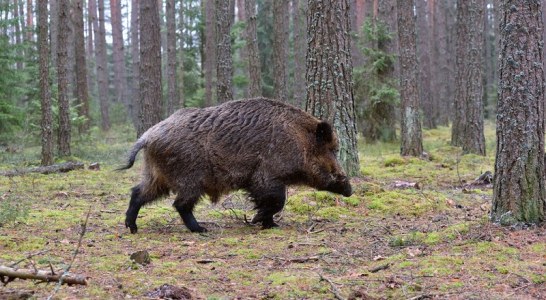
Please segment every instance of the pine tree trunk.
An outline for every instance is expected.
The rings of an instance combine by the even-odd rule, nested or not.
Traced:
[[[306,110],[316,116],[332,123],[338,134],[340,142],[340,151],[338,155],[342,165],[349,176],[355,176],[359,174],[359,166],[353,93],[352,66],[350,51],[350,22],[347,0],[309,0],[307,17],[308,23],[307,29],[308,43],[306,81],[308,88],[307,95]]]
[[[484,23],[483,18],[484,15],[483,10],[485,6],[483,0],[460,0],[457,4],[458,15],[457,36],[457,70],[456,91],[454,105],[454,116],[452,132],[452,145],[457,146],[463,146],[463,153],[475,153],[481,155],[485,155],[485,140],[483,130],[483,80],[482,76],[483,60],[483,27]]]
[[[540,14],[541,6],[540,2],[529,2],[509,0],[503,0],[499,9],[501,18],[500,22],[499,85],[498,91],[497,142],[492,210],[491,215],[493,221],[506,225],[511,225],[516,222],[537,223],[545,220],[546,195],[545,180],[544,149],[544,85],[545,79],[542,58],[543,31],[544,25]]]
[[[257,37],[256,4],[256,0],[244,0],[247,21],[246,26],[246,43],[248,58],[248,77],[249,75],[248,96],[252,98],[262,96],[261,79],[261,70]]]
[[[54,145],[53,142],[53,126],[51,102],[51,98],[49,86],[49,56],[48,31],[48,1],[46,0],[39,1],[37,6],[38,12],[38,40],[40,84],[41,114],[41,165],[46,166],[54,163],[53,154]]]
[[[166,14],[167,36],[167,87],[168,91],[167,104],[167,115],[172,114],[175,110],[179,108],[179,102],[178,89],[176,77],[177,67],[176,44],[176,33],[175,10],[175,0],[166,0]]]
[[[286,67],[287,63],[288,33],[288,22],[287,18],[288,14],[288,0],[277,0],[273,2],[273,15],[274,21],[273,34],[274,38],[273,43],[273,52],[274,88],[275,98],[284,101],[288,101],[287,76],[287,72]]]
[[[216,25],[215,21],[216,17],[215,6],[215,0],[205,0],[205,56],[204,72],[205,78],[205,102],[204,104],[206,107],[211,106],[216,102],[213,97],[214,93],[216,64],[217,53],[216,52]]]
[[[94,41],[95,37],[93,28],[97,18],[96,14],[97,10],[96,5],[96,0],[88,0],[87,3],[87,55],[88,59],[87,62],[88,86],[89,94],[92,98],[96,98],[96,77],[95,70],[96,68],[94,59],[96,56],[94,46]]]
[[[59,0],[49,0],[50,12],[50,16],[49,20],[50,24],[50,45],[51,61],[51,65],[54,66],[52,71],[56,72],[57,60],[58,46],[58,33],[59,15],[58,6]]]
[[[294,104],[299,107],[304,107],[306,99],[306,90],[304,85],[302,84],[305,80],[305,70],[306,40],[307,36],[305,31],[307,26],[306,24],[307,0],[292,0],[294,13],[293,12],[294,40],[294,79],[293,92]]]
[[[14,6],[13,11],[13,15],[15,24],[15,44],[20,47],[22,43],[20,18],[19,13],[19,5],[18,0],[14,0],[13,4]],[[16,69],[20,72],[23,68],[23,63],[21,59],[16,60]]]
[[[421,100],[421,106],[423,113],[423,124],[425,128],[436,128],[435,109],[431,89],[431,70],[430,66],[431,46],[431,36],[429,28],[429,21],[431,18],[431,13],[428,9],[429,7],[425,1],[416,1],[417,25],[417,44],[419,45],[418,52],[418,58],[419,62],[418,66],[419,72],[419,79],[418,83],[419,93]],[[399,12],[400,14],[404,12]]]
[[[123,103],[128,114],[131,115],[130,107],[131,107],[127,89],[127,77],[125,67],[125,57],[122,25],[121,4],[120,0],[110,0],[111,23],[112,29],[113,54],[114,74],[114,85],[116,101],[120,103]]]
[[[178,52],[177,50],[178,58],[179,72],[179,76],[177,76],[177,84],[179,89],[178,94],[178,107],[181,108],[185,107],[185,100],[184,93],[185,89],[184,84],[184,76],[185,72],[184,65],[184,57],[185,35],[184,30],[186,27],[186,19],[184,9],[184,5],[183,1],[180,5],[178,26],[180,31],[179,38],[180,36],[179,42],[180,44]],[[200,35],[201,39],[203,37]]]
[[[71,135],[71,128],[69,107],[68,86],[69,85],[68,78],[68,36],[70,32],[69,1],[67,0],[58,0],[58,29],[57,66],[58,88],[59,121],[58,153],[62,156],[69,156],[71,153],[70,149]]]
[[[78,104],[78,115],[85,118],[85,120],[79,127],[80,133],[86,132],[89,128],[89,124],[90,118],[87,79],[86,54],[85,51],[84,26],[83,13],[83,0],[75,0],[73,4],[74,12],[75,48],[75,54],[76,62],[75,66],[76,70],[76,85]]]
[[[217,76],[217,81],[216,85],[217,97],[218,102],[222,103],[233,99],[233,64],[231,50],[231,38],[230,33],[234,11],[234,0],[215,0],[216,17],[217,49],[217,62],[216,66]]]
[[[95,41],[96,53],[97,77],[98,81],[100,110],[101,116],[101,129],[105,131],[110,129],[109,105],[108,90],[109,87],[108,78],[106,46],[105,25],[104,0],[98,0],[98,26],[95,32]]]
[[[421,156],[423,151],[419,107],[419,95],[417,75],[418,70],[418,66],[416,50],[416,35],[415,31],[416,27],[413,9],[415,0],[397,0],[398,18],[398,35],[400,50],[400,85],[401,107],[402,116],[401,119],[401,155]]]
[[[131,35],[131,57],[132,65],[131,63],[132,81],[132,101],[130,101],[131,108],[130,109],[132,120],[134,125],[138,130],[139,122],[137,116],[140,109],[139,98],[140,100],[140,78],[140,73],[139,69],[140,65],[139,35],[139,0],[131,0],[131,21],[130,25]]]
[[[161,121],[162,111],[162,94],[161,53],[161,41],[160,28],[159,9],[157,1],[142,1],[140,4],[140,45],[140,92],[139,121],[136,135],[140,136],[150,127]]]

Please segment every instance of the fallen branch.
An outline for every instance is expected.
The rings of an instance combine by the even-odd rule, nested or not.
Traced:
[[[16,176],[23,175],[29,173],[51,174],[52,173],[63,173],[68,172],[73,170],[82,169],[84,168],[84,164],[80,162],[67,162],[48,166],[43,166],[31,168],[23,169],[19,169],[7,171],[0,171],[0,175],[5,176]]]
[[[47,271],[43,271],[31,269],[15,269],[10,267],[4,266],[0,266],[0,281],[5,284],[11,281],[16,278],[25,280],[30,279],[39,280],[43,282],[56,282],[63,278],[62,283],[70,285],[75,284],[83,285],[87,285],[86,278],[83,276],[75,276],[65,275],[65,272],[57,274],[53,274]]]
[[[341,295],[339,291],[333,282],[329,279],[325,277],[321,274],[319,274],[320,278],[321,281],[325,281],[329,283],[331,287],[331,291],[334,295],[335,299],[341,300],[345,300],[345,298]]]

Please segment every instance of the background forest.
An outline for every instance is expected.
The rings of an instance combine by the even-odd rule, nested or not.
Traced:
[[[232,299],[543,299],[546,294],[546,262],[544,135],[544,6],[539,2],[476,0],[163,0],[1,0],[0,5],[0,267],[0,298],[121,299],[131,298]],[[141,209],[138,234],[130,234],[123,224],[131,187],[139,180],[142,158],[128,171],[116,172],[137,136],[181,107],[209,107],[234,99],[260,97],[278,98],[323,118],[325,98],[345,115],[325,116],[337,129],[341,142],[340,158],[351,177],[354,194],[349,198],[300,186],[289,187],[285,208],[274,218],[281,228],[261,230],[246,220],[255,213],[244,192],[233,192],[216,205],[201,200],[195,211],[197,219],[210,230],[205,235],[187,232],[168,199]],[[54,276],[55,284],[39,285],[2,272],[20,271],[35,274]],[[77,280],[77,285],[61,285],[60,273]]]

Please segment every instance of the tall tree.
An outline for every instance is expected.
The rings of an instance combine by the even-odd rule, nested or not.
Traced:
[[[69,83],[68,76],[68,36],[70,31],[69,0],[58,0],[58,27],[57,31],[58,35],[57,58],[58,97],[59,114],[58,151],[60,156],[69,156],[71,153],[70,147],[71,137],[71,127],[69,107],[68,87]]]
[[[137,116],[138,108],[139,104],[138,103],[140,95],[139,80],[140,74],[139,70],[140,62],[139,35],[139,0],[131,0],[131,16],[130,29],[131,45],[130,43],[131,51],[131,57],[132,87],[131,91],[132,95],[132,101],[130,101],[131,109],[130,107],[129,112],[133,114],[131,115],[133,123],[137,129],[138,127],[138,123]]]
[[[94,35],[94,26],[97,22],[97,11],[96,0],[87,0],[87,45],[86,49],[87,57],[92,58],[96,57],[94,46],[94,39],[96,38]],[[93,59],[87,59],[88,75],[88,87],[89,93],[93,98],[96,94],[96,87],[95,82],[96,78],[95,69],[96,68],[95,63]]]
[[[205,90],[205,106],[210,106],[214,104],[214,97],[213,99],[215,82],[214,81],[216,68],[216,26],[215,21],[216,17],[215,6],[215,0],[205,0],[205,43],[204,56],[205,60],[204,62]]]
[[[293,33],[294,41],[293,40],[294,48],[294,65],[293,94],[294,104],[299,107],[304,107],[306,99],[306,91],[305,86],[301,83],[305,81],[305,77],[306,33],[306,22],[307,0],[292,0],[293,18],[293,25],[294,35]]]
[[[76,70],[76,87],[78,103],[78,114],[86,120],[79,126],[80,132],[86,132],[89,128],[89,119],[90,121],[87,76],[86,58],[85,47],[84,31],[83,8],[83,0],[76,0],[73,2],[75,39],[75,57],[76,61],[75,66]]]
[[[26,40],[30,42],[34,41],[33,36],[33,27],[34,29],[33,20],[34,16],[33,9],[33,0],[27,0],[26,23]]]
[[[48,0],[38,1],[37,10],[38,8],[38,40],[40,80],[41,117],[41,165],[51,165],[53,162],[53,151],[54,147],[53,132],[53,123],[51,103],[51,98],[49,86],[49,55],[48,32]]]
[[[432,97],[431,86],[430,81],[431,83],[431,45],[432,47],[430,27],[432,18],[429,3],[424,1],[416,1],[417,27],[417,44],[419,45],[418,54],[419,63],[417,66],[419,70],[419,79],[418,83],[419,93],[421,100],[421,106],[424,114],[423,125],[427,128],[436,128],[437,125],[435,117],[436,109],[434,100]],[[398,10],[399,14],[405,13]]]
[[[124,104],[126,110],[131,116],[130,107],[127,86],[127,79],[125,67],[125,53],[123,37],[123,32],[121,8],[121,0],[110,0],[111,23],[112,27],[113,56],[114,74],[114,85],[116,101]]]
[[[95,42],[96,54],[97,76],[99,92],[99,98],[101,118],[101,129],[106,131],[110,129],[109,105],[108,90],[109,85],[108,80],[107,60],[106,45],[105,20],[104,1],[106,0],[98,0],[98,26],[95,30]]]
[[[217,73],[217,78],[216,89],[218,102],[222,103],[233,99],[233,63],[231,49],[231,39],[230,32],[233,20],[234,8],[234,0],[215,0],[217,45],[217,63],[216,67]]]
[[[398,20],[398,35],[400,50],[400,85],[401,107],[402,116],[401,121],[401,155],[421,156],[423,151],[419,107],[419,96],[417,76],[418,68],[416,49],[416,36],[415,32],[416,26],[414,12],[414,0],[397,0]]]
[[[15,44],[20,47],[22,43],[22,38],[21,34],[22,34],[20,18],[19,13],[19,0],[14,0],[13,5],[14,5],[13,12],[15,27]],[[17,59],[16,63],[16,67],[18,71],[19,71],[23,69],[23,63],[22,59]]]
[[[273,45],[273,58],[274,80],[274,88],[275,98],[284,101],[288,101],[287,74],[287,69],[286,69],[288,54],[288,20],[287,18],[289,10],[289,4],[288,0],[277,0],[273,2],[273,15],[274,21],[273,34],[274,38]]]
[[[257,97],[262,95],[261,86],[261,70],[257,37],[256,6],[256,0],[244,0],[245,14],[247,19],[246,28],[246,45],[248,57],[248,79],[249,77],[248,93],[249,97]]]
[[[166,0],[166,15],[167,37],[167,87],[168,91],[167,104],[167,115],[171,114],[180,107],[179,98],[179,93],[176,76],[177,72],[176,38],[175,4],[175,0]]]
[[[546,198],[544,152],[544,88],[545,76],[543,70],[542,52],[544,26],[541,14],[541,1],[526,1],[502,0],[500,4],[500,41],[497,128],[497,141],[493,195],[493,202],[491,216],[493,221],[511,225],[516,222],[537,223],[545,220]]]
[[[349,7],[347,0],[309,0],[307,17],[308,21],[307,31],[308,41],[306,83],[308,88],[307,95],[306,110],[318,117],[328,121],[335,127],[340,139],[340,150],[338,155],[343,166],[348,175],[354,176],[359,174],[359,165],[357,145],[357,136],[354,107],[352,73],[352,64],[350,50],[350,30]]]
[[[482,70],[483,52],[484,0],[459,0],[457,4],[457,50],[456,55],[457,67],[456,90],[454,106],[454,115],[452,131],[452,145],[457,146],[463,146],[463,153],[475,153],[481,155],[485,155],[485,140],[483,130],[483,85]]]
[[[146,130],[160,121],[162,114],[162,105],[161,101],[162,97],[161,50],[161,42],[159,12],[158,1],[142,1],[139,8],[140,14],[140,33],[139,37],[140,45],[140,85],[140,97],[137,132],[137,136],[141,136]]]

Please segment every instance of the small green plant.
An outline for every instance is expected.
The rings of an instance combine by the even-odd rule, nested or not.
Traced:
[[[6,197],[0,197],[0,227],[10,224],[14,223],[18,220],[24,220],[28,217],[30,206],[26,201],[22,201],[17,197],[10,195]]]

